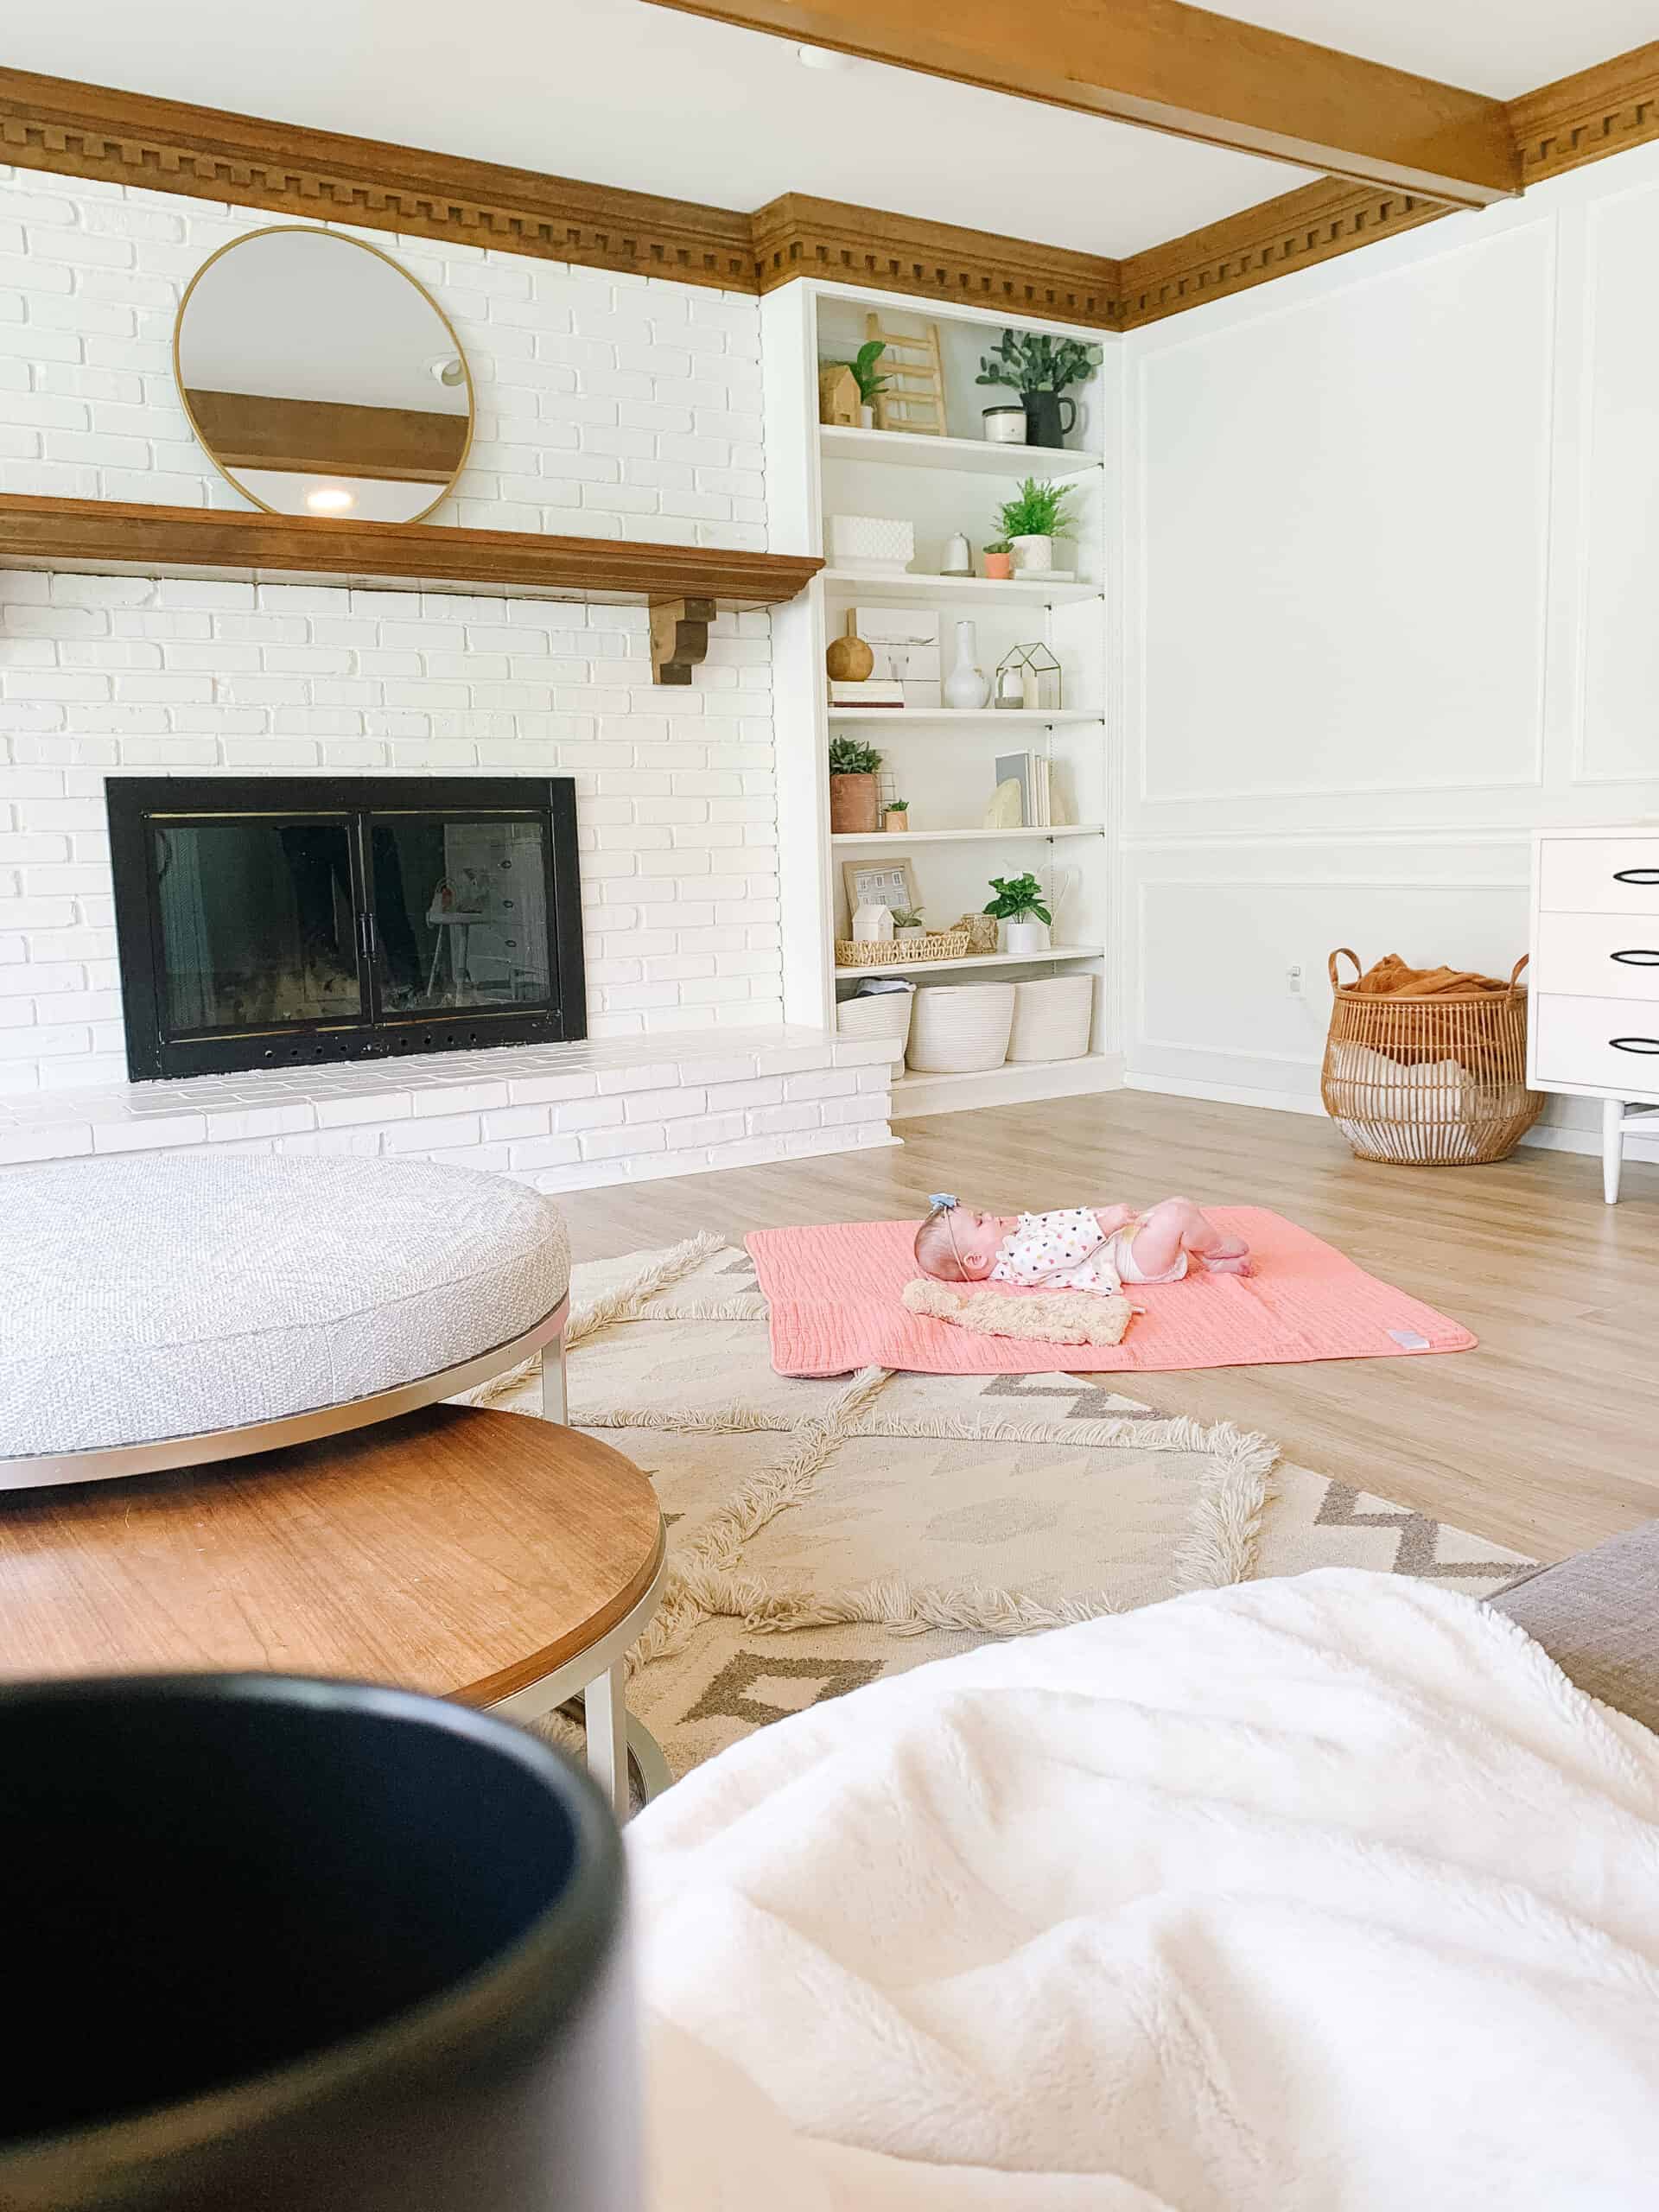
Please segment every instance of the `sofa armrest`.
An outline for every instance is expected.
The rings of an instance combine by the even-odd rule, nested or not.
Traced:
[[[1659,1520],[1655,1520],[1559,1563],[1533,1571],[1487,1600],[1497,1610],[1505,1613],[1546,1649],[1578,1688],[1649,1727],[1659,1731]]]

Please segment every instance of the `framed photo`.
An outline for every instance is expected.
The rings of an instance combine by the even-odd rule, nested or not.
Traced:
[[[845,861],[842,866],[849,920],[862,904],[873,902],[882,904],[893,911],[918,909],[920,901],[911,862],[904,856],[891,859]]]

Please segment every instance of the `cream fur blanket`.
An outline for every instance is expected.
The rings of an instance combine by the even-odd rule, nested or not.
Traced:
[[[1659,1738],[1581,1695],[1510,1622],[1438,1586],[1342,1570],[1233,1587],[968,1654],[873,1686],[764,1729],[695,1772],[646,1809],[628,1831],[650,2036],[656,2212],[1628,2212],[1659,2196]]]
[[[1122,1340],[1135,1311],[1125,1296],[1091,1290],[1035,1291],[1014,1297],[980,1287],[960,1287],[931,1279],[917,1278],[906,1284],[900,1300],[908,1310],[945,1320],[974,1332],[1054,1344],[1115,1344]]]

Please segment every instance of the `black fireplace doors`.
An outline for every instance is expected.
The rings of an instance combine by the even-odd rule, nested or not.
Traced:
[[[111,779],[107,790],[129,1071],[137,1080],[582,1038],[587,1028],[573,782],[569,779]]]

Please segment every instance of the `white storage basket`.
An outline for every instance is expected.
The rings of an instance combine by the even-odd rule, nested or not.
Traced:
[[[960,1073],[993,1069],[1004,1064],[1014,1017],[1015,986],[1001,982],[950,987],[920,988],[916,991],[906,1062],[908,1068],[918,1073]]]
[[[890,1039],[897,1040],[902,1051],[909,1038],[915,994],[912,988],[901,990],[853,996],[842,1000],[836,1007],[836,1033],[852,1039]]]
[[[1083,1058],[1089,1051],[1094,985],[1092,976],[1084,974],[1020,981],[1014,986],[1015,999],[1011,1034],[1007,1056],[1010,1062],[1039,1063]]]

